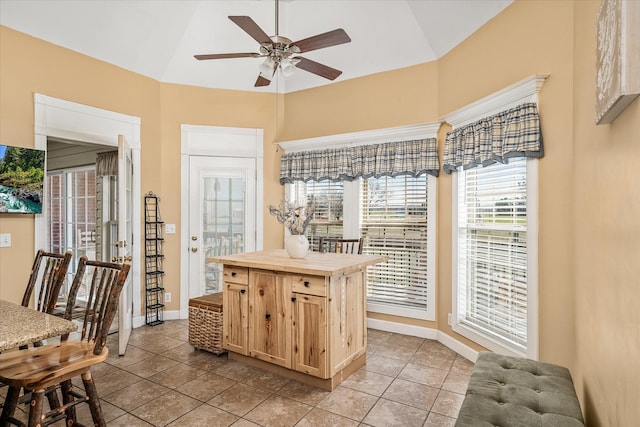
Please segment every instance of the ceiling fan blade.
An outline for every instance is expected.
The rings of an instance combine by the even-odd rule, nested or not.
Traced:
[[[259,75],[256,81],[254,86],[256,87],[260,87],[269,86],[271,82],[270,80],[266,78],[261,75]]]
[[[273,43],[270,37],[248,16],[229,16],[230,21],[231,20],[241,28],[253,38],[261,44],[271,44]]]
[[[342,71],[335,69],[330,67],[308,59],[301,57],[294,58],[300,61],[295,64],[296,67],[315,74],[330,80],[335,80],[338,76],[342,74]]]
[[[299,48],[301,53],[337,45],[350,42],[352,40],[343,29],[338,29],[314,36],[293,43],[291,43]]]
[[[222,54],[210,54],[194,55],[195,58],[199,60],[220,59],[234,58],[257,57],[262,56],[257,53],[224,53]]]

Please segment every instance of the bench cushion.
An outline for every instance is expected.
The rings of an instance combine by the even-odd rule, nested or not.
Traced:
[[[575,392],[570,372],[565,367],[522,358],[506,356],[488,352],[481,352],[478,357],[455,427],[476,426],[490,426],[529,427],[533,426],[558,427],[584,426],[580,405]]]

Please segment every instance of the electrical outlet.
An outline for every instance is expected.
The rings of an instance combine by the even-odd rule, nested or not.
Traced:
[[[452,323],[452,314],[450,313],[448,313],[448,324],[449,326],[453,326]]]
[[[166,291],[164,300],[166,303],[170,303],[171,301],[171,293]]]
[[[10,247],[11,245],[11,234],[7,233],[8,234],[0,234],[0,247]]]
[[[176,232],[176,224],[165,224],[165,230],[166,234],[175,234]]]

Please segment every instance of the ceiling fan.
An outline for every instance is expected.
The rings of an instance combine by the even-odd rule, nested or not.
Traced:
[[[193,55],[198,60],[237,58],[251,57],[256,58],[267,58],[259,67],[260,73],[255,83],[255,87],[268,86],[279,68],[285,77],[292,76],[296,67],[333,81],[343,72],[303,57],[298,54],[350,42],[350,38],[343,29],[338,29],[293,42],[293,41],[278,34],[279,1],[275,0],[275,35],[270,37],[248,16],[228,16],[231,20],[253,38],[260,43],[259,53],[230,53]]]

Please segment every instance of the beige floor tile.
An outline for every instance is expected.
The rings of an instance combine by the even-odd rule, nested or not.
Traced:
[[[278,395],[269,398],[248,413],[244,418],[263,426],[268,427],[286,427],[293,426],[310,411],[312,407]]]
[[[132,373],[140,377],[147,378],[172,367],[177,365],[180,362],[158,355],[153,355],[152,357],[136,363],[123,367],[123,369]]]
[[[376,402],[378,398],[372,395],[340,386],[338,386],[322,401],[316,407],[354,420],[361,421],[366,415]]]
[[[357,421],[334,414],[330,412],[322,410],[323,409],[314,408],[301,420],[296,425],[296,427],[355,427],[359,424]]]
[[[107,375],[93,376],[96,387],[100,396],[109,394],[126,387],[134,383],[141,381],[143,379],[135,375],[121,369],[115,369],[107,374]],[[84,389],[80,378],[74,378],[73,382],[75,386]]]
[[[153,425],[146,422],[128,413],[123,415],[108,423],[108,427],[148,427]]]
[[[290,381],[281,388],[279,389],[278,394],[308,405],[315,406],[330,393],[325,390],[309,385],[301,383],[297,381]]]
[[[155,354],[145,350],[132,345],[128,345],[124,356],[119,356],[117,351],[110,351],[109,357],[106,361],[106,363],[116,367],[120,367],[120,368],[134,364],[149,358]]]
[[[234,385],[234,381],[229,379],[209,372],[205,372],[196,378],[177,387],[176,390],[184,394],[204,402]]]
[[[369,371],[374,372],[385,375],[395,377],[399,374],[406,364],[406,362],[396,359],[394,359],[374,354],[370,356],[368,354],[366,364],[363,368]]]
[[[236,427],[262,427],[250,421],[245,419],[239,419],[231,426]]]
[[[107,395],[101,395],[102,399],[128,412],[168,392],[168,388],[147,380],[142,380],[124,388]]]
[[[424,423],[428,415],[428,411],[405,405],[385,399],[380,399],[374,406],[362,422],[375,427],[421,427]]]
[[[179,364],[160,372],[148,378],[149,380],[169,388],[175,388],[185,383],[195,379],[204,373],[200,369],[184,364]]]
[[[266,391],[271,394],[276,392],[292,380],[289,379],[270,372],[259,369],[257,369],[254,373],[242,381],[243,383],[260,390]]]
[[[473,362],[470,361],[460,355],[457,355],[451,369],[453,372],[466,375],[471,375],[474,366]]]
[[[201,355],[203,352],[194,348],[191,344],[185,343],[175,347],[161,353],[162,356],[182,362],[185,362],[191,359]]]
[[[442,385],[448,373],[448,370],[439,369],[416,364],[412,363],[408,363],[398,376],[398,378],[404,379],[410,381],[416,382],[430,386],[440,388]]]
[[[199,406],[201,402],[190,397],[174,391],[169,392],[131,411],[132,414],[153,425],[158,426],[164,426],[174,421],[183,415]]]
[[[239,416],[243,416],[265,400],[270,396],[270,394],[244,384],[238,383],[212,398],[207,403]]]
[[[389,345],[387,342],[378,346],[374,354],[378,356],[386,357],[396,359],[407,362],[415,355],[416,349],[411,347]]]
[[[468,375],[458,374],[454,372],[449,372],[442,387],[443,390],[445,390],[461,394],[465,394],[470,380],[470,376]]]
[[[413,350],[418,350],[426,339],[423,338],[412,336],[397,334],[392,334],[385,342],[386,345],[396,346],[400,346],[415,349]]]
[[[449,370],[451,367],[455,359],[455,354],[451,354],[439,352],[425,352],[419,351],[411,358],[410,362],[427,366],[435,367],[436,368]]]
[[[106,401],[100,398],[100,404],[105,422],[110,425],[112,421],[121,416],[127,413],[126,411],[118,407],[113,405]],[[82,404],[77,406],[77,419],[80,424],[87,425],[93,425],[93,422],[89,407],[87,404]],[[63,421],[61,425],[66,425]],[[47,406],[45,403],[45,409]]]
[[[454,427],[456,420],[457,419],[448,417],[432,412],[428,416],[426,421],[423,427]]]
[[[237,381],[242,381],[260,370],[249,366],[236,361],[229,361],[226,363],[224,363],[217,367],[213,372],[217,374],[228,378]]]
[[[171,427],[225,427],[233,425],[239,417],[209,405],[205,403],[184,415],[168,425]]]
[[[438,395],[439,389],[422,384],[417,383],[396,378],[383,395],[382,397],[386,399],[405,404],[425,410],[429,411]]]
[[[340,384],[342,386],[377,396],[381,396],[392,382],[394,378],[389,376],[384,375],[369,371],[363,368],[360,368]]]
[[[212,371],[212,372],[228,363],[226,355],[217,356],[211,353],[197,349],[197,353],[184,362],[195,368],[199,369],[203,371]]]
[[[464,399],[463,395],[451,392],[445,390],[441,390],[432,407],[431,411],[436,413],[442,415],[453,418],[456,418],[459,412],[461,406]]]

